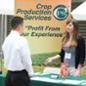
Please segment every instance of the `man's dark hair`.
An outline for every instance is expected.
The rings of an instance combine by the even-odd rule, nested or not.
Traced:
[[[18,16],[17,16],[13,17],[13,19],[11,21],[11,25],[12,29],[16,30],[14,29],[16,29],[18,25],[23,23],[23,18]]]

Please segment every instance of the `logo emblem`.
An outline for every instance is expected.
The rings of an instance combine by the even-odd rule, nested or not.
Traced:
[[[53,11],[54,17],[58,20],[64,20],[68,17],[69,13],[69,12],[68,8],[64,5],[59,5],[55,7]]]

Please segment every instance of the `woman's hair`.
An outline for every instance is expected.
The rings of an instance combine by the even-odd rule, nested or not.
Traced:
[[[70,45],[70,47],[76,47],[77,46],[77,42],[78,30],[78,22],[76,20],[72,19],[71,19],[67,21],[66,24],[67,25],[70,23],[72,23],[74,27],[73,30],[73,37],[72,41]],[[69,35],[70,36],[68,32],[66,31],[65,30],[64,36],[62,40],[62,47],[64,47],[64,46],[69,39]]]

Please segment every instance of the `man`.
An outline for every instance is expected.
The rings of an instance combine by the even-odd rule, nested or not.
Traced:
[[[23,37],[19,35],[23,32],[23,18],[17,16],[13,18],[11,22],[11,25],[12,29],[10,33],[6,39],[5,40],[2,47],[3,52],[4,56],[4,65],[5,67],[8,71],[6,78],[6,86],[30,86],[30,76],[34,75],[33,74],[32,63],[29,48],[28,50],[28,45],[26,39]]]

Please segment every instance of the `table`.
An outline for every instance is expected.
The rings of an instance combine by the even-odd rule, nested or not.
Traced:
[[[59,75],[53,74],[40,74],[33,76],[31,79],[31,86],[86,86],[86,77],[77,77],[75,78],[71,76],[69,76],[65,79],[64,79],[60,77],[57,76]],[[4,75],[0,75],[0,86],[5,86],[4,81],[5,83],[5,76]]]

